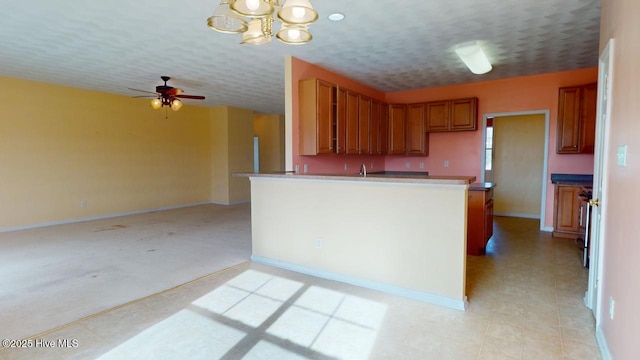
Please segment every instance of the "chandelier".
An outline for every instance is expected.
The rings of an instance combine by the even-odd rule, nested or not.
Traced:
[[[273,38],[273,32],[274,14],[277,9],[277,17],[282,23],[280,29],[276,34],[277,38],[284,43],[294,45],[304,44],[310,42],[312,38],[307,26],[316,21],[318,17],[309,0],[222,0],[207,21],[208,26],[212,29],[223,33],[234,34],[242,33],[242,44],[260,45],[270,43]]]

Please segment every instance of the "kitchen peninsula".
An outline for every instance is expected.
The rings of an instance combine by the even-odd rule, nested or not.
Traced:
[[[476,178],[471,176],[447,177],[435,176],[370,174],[364,177],[356,174],[332,175],[320,175],[285,173],[268,173],[264,174],[237,174],[251,179],[252,235],[252,261],[366,287],[462,310],[466,310],[465,279],[467,209],[468,187]]]

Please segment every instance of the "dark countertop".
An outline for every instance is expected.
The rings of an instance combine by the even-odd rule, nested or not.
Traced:
[[[383,171],[368,172],[368,174],[391,175],[420,175],[427,176],[430,174],[426,171],[390,171],[387,170]]]
[[[485,182],[483,183],[474,183],[470,184],[469,189],[470,190],[481,191],[485,191],[493,188],[496,186],[495,183],[489,182]]]
[[[593,183],[593,174],[551,174],[550,180],[554,184],[569,185],[583,186],[587,187],[591,187]]]

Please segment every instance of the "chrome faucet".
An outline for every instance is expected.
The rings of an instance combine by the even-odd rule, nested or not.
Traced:
[[[364,176],[365,178],[367,174],[365,163],[361,164],[360,173],[360,175]]]

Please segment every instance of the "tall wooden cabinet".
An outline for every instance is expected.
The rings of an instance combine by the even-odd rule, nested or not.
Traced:
[[[334,152],[336,129],[335,123],[336,115],[334,109],[336,93],[336,86],[328,82],[314,78],[300,81],[299,86],[300,152],[301,155],[311,155],[330,154]]]
[[[407,106],[406,131],[406,155],[428,155],[428,133],[425,132],[425,105],[422,103],[418,104],[411,104]]]
[[[585,85],[559,88],[557,137],[556,152],[559,154],[569,154],[590,153],[594,153],[595,135],[596,105],[597,100],[597,83]]]
[[[370,154],[371,152],[371,99],[363,95],[359,95],[359,103],[358,130],[358,154]]]
[[[389,106],[389,144],[388,155],[400,155],[405,154],[406,138],[405,140],[406,130],[406,118],[407,106],[403,104],[394,104]]]
[[[359,108],[359,95],[347,89],[346,94],[346,154],[358,154],[358,138],[359,134],[358,130]]]

